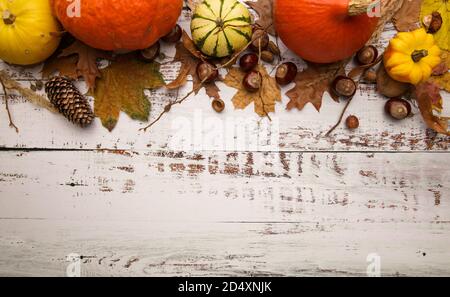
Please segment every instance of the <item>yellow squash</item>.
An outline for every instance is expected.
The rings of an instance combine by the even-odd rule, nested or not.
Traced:
[[[60,39],[57,34],[60,30],[59,24],[52,14],[50,0],[0,0],[0,59],[12,64],[25,65],[35,64],[43,61],[53,54],[59,45]]]
[[[409,83],[416,85],[429,79],[434,68],[441,62],[440,53],[440,49],[436,44],[433,35],[427,34],[426,30],[422,28],[411,32],[400,32],[390,42],[384,56],[384,63],[387,73],[394,79],[401,82]]]

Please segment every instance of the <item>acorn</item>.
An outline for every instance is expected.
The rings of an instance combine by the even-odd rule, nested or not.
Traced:
[[[443,19],[440,13],[436,11],[431,14],[432,15],[425,16],[423,22],[426,28],[427,28],[427,32],[433,34],[438,32],[441,28],[443,24]]]
[[[377,48],[371,45],[367,46],[366,46],[360,50],[358,52],[356,55],[356,59],[359,64],[362,65],[368,65],[374,63],[377,59],[379,54]]]
[[[348,117],[347,117],[346,121],[346,125],[348,129],[353,130],[358,128],[359,126],[359,121],[358,117],[352,115]]]
[[[332,92],[336,95],[340,97],[348,98],[353,97],[356,93],[357,87],[356,82],[352,79],[346,76],[339,76],[337,77],[336,77],[332,84]]]
[[[219,75],[219,73],[217,69],[213,64],[206,62],[202,61],[198,63],[196,71],[198,77],[201,82],[207,83],[211,82],[217,79]]]
[[[239,62],[239,64],[241,68],[244,72],[247,72],[253,69],[258,65],[259,59],[258,55],[254,53],[250,53],[242,56]]]
[[[269,45],[270,39],[269,40],[269,35],[263,30],[257,30],[253,33],[252,40],[253,40],[251,44],[250,45],[250,49],[255,52],[263,51],[266,50]]]
[[[265,62],[269,63],[273,63],[275,59],[275,58],[274,54],[270,51],[269,50],[265,50],[261,52],[261,59]]]
[[[148,62],[152,62],[157,58],[159,57],[160,53],[160,49],[161,49],[159,41],[152,46],[146,49],[141,50],[139,53],[140,58],[144,61]]]
[[[217,113],[221,113],[225,108],[225,104],[223,100],[219,99],[214,99],[212,102],[212,107]]]
[[[283,86],[289,84],[294,81],[297,75],[298,71],[297,65],[291,62],[281,64],[277,69],[276,74],[276,80],[279,85]]]
[[[245,77],[244,76],[243,84],[246,90],[250,92],[254,92],[258,91],[261,87],[262,83],[262,79],[261,74],[257,71],[253,70],[248,73],[247,73]]]
[[[269,41],[268,47],[267,50],[268,50],[274,54],[274,55],[279,56],[281,55],[281,52],[279,48],[273,41]]]
[[[182,37],[182,28],[177,24],[168,34],[161,38],[162,40],[163,41],[167,43],[177,43]]]
[[[385,112],[393,118],[398,120],[402,120],[410,116],[412,111],[412,109],[411,104],[407,101],[403,99],[399,98],[392,98],[386,102],[385,107]]]

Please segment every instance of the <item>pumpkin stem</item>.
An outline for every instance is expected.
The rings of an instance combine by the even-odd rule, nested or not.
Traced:
[[[349,4],[348,13],[349,16],[356,16],[364,14],[368,14],[370,10],[376,2],[373,1],[375,0],[350,0]]]
[[[413,61],[416,63],[417,63],[423,58],[427,57],[429,53],[428,52],[427,50],[415,50],[412,54],[411,56]]]
[[[6,25],[11,25],[15,22],[16,16],[12,14],[9,10],[4,10],[3,13],[2,17],[3,21]]]

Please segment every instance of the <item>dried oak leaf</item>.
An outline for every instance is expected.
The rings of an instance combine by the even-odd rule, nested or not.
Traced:
[[[440,48],[444,50],[450,50],[450,1],[446,0],[423,0],[421,8],[421,14],[420,19],[423,20],[427,16],[431,15],[434,12],[439,12],[443,20],[442,26],[439,31],[434,34],[435,39]]]
[[[255,10],[258,15],[259,15],[259,19],[255,23],[260,27],[264,29],[267,29],[267,31],[270,35],[275,36],[277,35],[274,24],[273,17],[273,0],[259,0],[255,2],[251,1],[246,1],[245,3],[250,7]]]
[[[79,76],[77,68],[78,57],[74,55],[66,57],[59,57],[55,55],[45,61],[42,71],[42,75],[45,79],[51,77],[54,73],[58,72],[60,76],[65,76],[72,79],[77,80]]]
[[[449,73],[450,67],[450,52],[448,51],[443,51],[441,55],[442,60],[443,62],[435,68],[433,72],[433,76],[430,79],[430,81],[438,86],[443,90],[450,92],[450,71]]]
[[[448,131],[448,124],[449,118],[441,117],[434,115],[434,111],[437,109],[436,105],[443,101],[441,97],[439,87],[430,82],[426,82],[416,86],[414,94],[415,94],[415,98],[418,103],[419,108],[423,118],[428,127],[432,129],[438,133],[444,134],[450,136],[450,131]]]
[[[201,52],[197,50],[191,38],[183,30],[182,42],[179,42],[176,46],[176,53],[173,62],[180,62],[181,66],[179,73],[176,79],[165,87],[170,90],[178,89],[187,84],[189,74],[193,80],[193,90],[195,90],[195,94],[198,94],[202,87],[204,87],[207,95],[212,98],[220,99],[220,90],[214,82],[201,84],[201,81],[198,77],[196,73],[196,69],[199,62],[207,59]]]
[[[144,92],[145,89],[155,89],[164,86],[164,80],[160,72],[160,66],[157,62],[152,63],[148,63],[141,61],[132,55],[124,55],[118,57],[116,61],[113,61],[109,67],[101,70],[101,78],[97,80],[97,86],[92,94],[95,98],[94,111],[96,116],[100,118],[104,127],[112,131],[116,125],[121,111],[123,111],[133,119],[141,121],[148,121],[150,109],[150,103]]]
[[[387,23],[391,21],[393,17],[402,6],[403,2],[408,0],[384,0],[382,1],[381,2],[381,6],[380,10],[381,12],[381,16],[376,29],[374,33],[368,43],[369,44],[373,44],[377,42],[380,38],[382,33],[385,29]],[[378,5],[379,1],[375,2],[373,3]]]
[[[78,56],[76,67],[77,76],[84,78],[89,89],[95,89],[96,79],[102,77],[98,68],[97,61],[99,59],[111,59],[111,55],[109,53],[92,48],[84,44],[79,41],[76,41],[71,45],[62,51],[62,52],[59,56],[59,58],[69,57],[73,55]]]
[[[281,101],[281,91],[275,79],[268,74],[266,68],[260,64],[257,69],[260,73],[262,77],[262,86],[258,92],[248,92],[243,85],[243,80],[246,74],[240,68],[234,67],[230,69],[223,82],[228,86],[237,89],[238,91],[233,98],[232,101],[236,109],[244,109],[254,101],[254,109],[257,114],[261,116],[268,116],[268,113],[275,112],[275,103]]]
[[[405,32],[414,30],[420,27],[420,12],[421,8],[422,0],[404,0],[402,7],[397,12],[394,16],[392,20],[397,30],[401,32]]]
[[[295,81],[296,86],[285,94],[291,99],[287,106],[287,110],[291,110],[295,108],[302,110],[307,103],[311,103],[319,112],[322,105],[323,93],[328,92],[336,102],[339,100],[330,90],[331,85],[336,76],[345,74],[345,68],[346,62],[342,61],[337,63],[325,65],[313,64],[309,64],[307,69],[297,74]]]
[[[387,72],[383,62],[377,70],[377,92],[384,96],[389,98],[398,97],[402,96],[411,90],[411,85],[407,83],[400,82],[392,78]]]

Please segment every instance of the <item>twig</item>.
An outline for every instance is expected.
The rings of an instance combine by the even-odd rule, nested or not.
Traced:
[[[367,65],[359,66],[353,69],[347,76],[353,79],[356,76],[360,74],[359,72],[370,68],[375,66],[381,62],[383,58],[383,55],[381,55],[372,63]],[[327,137],[340,125],[347,110],[354,97],[353,95],[348,101],[342,112],[338,121],[335,126],[332,127],[325,135],[325,137]],[[359,78],[357,86],[361,83],[361,78]],[[338,69],[335,74],[336,75],[339,70],[340,69]]]
[[[342,112],[338,121],[325,135],[325,137],[327,137],[340,125],[347,110],[350,105],[350,104],[354,98],[355,95],[348,99],[348,100]],[[336,76],[339,71],[339,67],[335,72],[334,76],[335,75]],[[360,82],[359,80],[357,86],[358,86]]]
[[[338,128],[341,123],[346,112],[348,108],[354,97],[354,96],[349,99],[348,100],[342,112],[338,121],[325,135],[325,137],[328,137],[334,130]]]
[[[10,77],[4,70],[0,70],[0,80],[2,80],[4,85],[5,85],[11,90],[15,90],[26,99],[32,103],[33,103],[40,107],[56,113],[58,112],[54,106],[44,97],[31,90],[32,89],[22,87],[19,83]]]
[[[202,81],[201,81],[200,85],[188,93],[182,98],[169,103],[169,104],[165,106],[164,110],[160,114],[158,117],[147,126],[143,128],[139,129],[139,131],[141,131],[145,132],[149,129],[155,124],[167,113],[171,111],[172,106],[179,104],[181,104],[186,100],[193,94],[197,92],[202,88],[204,83],[208,80],[209,77],[207,77]]]
[[[4,91],[4,95],[6,110],[8,115],[9,121],[9,125],[10,127],[15,129],[16,133],[19,133],[19,129],[18,128],[14,123],[12,119],[11,113],[9,108],[8,95],[7,89],[3,81],[0,76],[0,83]]]

